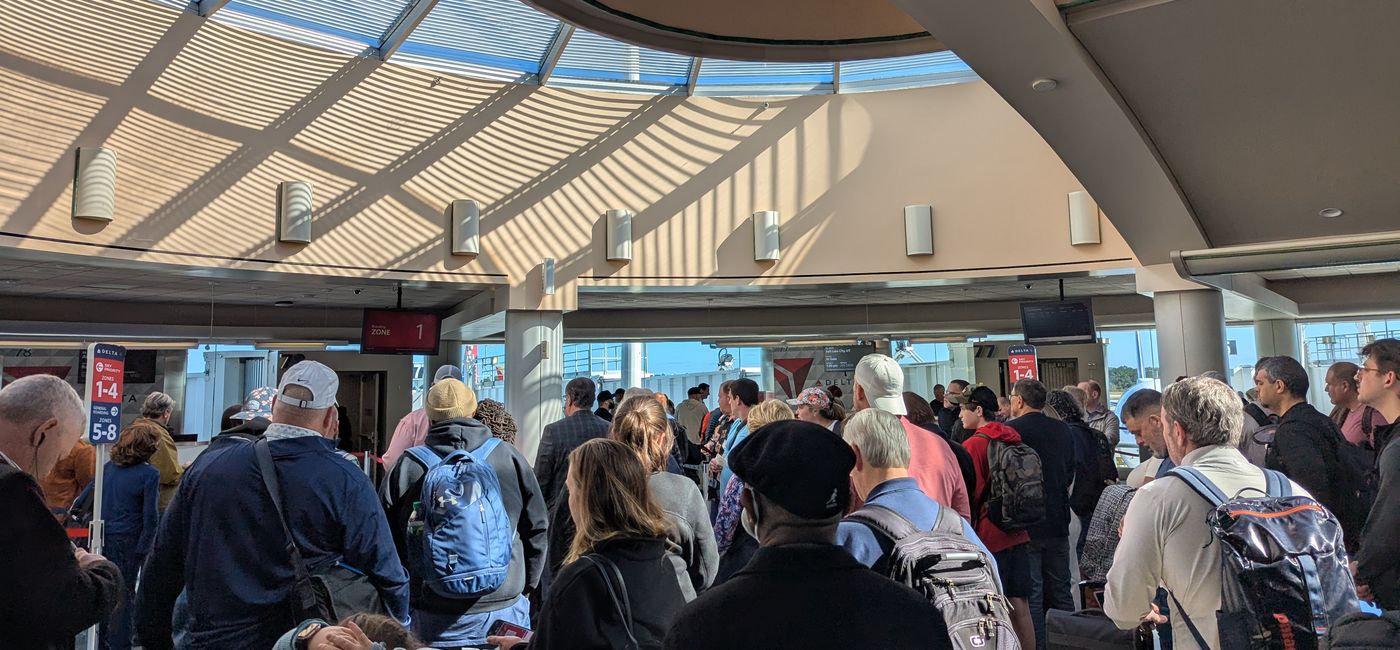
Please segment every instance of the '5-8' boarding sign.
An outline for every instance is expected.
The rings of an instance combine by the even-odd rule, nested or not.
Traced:
[[[125,348],[113,344],[90,344],[87,357],[89,385],[86,394],[89,418],[88,436],[92,444],[112,444],[118,441],[123,392]]]

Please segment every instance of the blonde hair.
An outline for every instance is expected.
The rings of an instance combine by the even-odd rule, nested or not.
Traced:
[[[795,419],[795,413],[783,400],[771,399],[762,402],[752,407],[749,412],[748,419],[749,430],[754,431],[765,425],[778,421]]]
[[[608,437],[622,443],[633,449],[649,472],[661,471],[665,468],[671,445],[669,424],[659,401],[653,397],[633,397],[622,404],[614,415]]]
[[[661,538],[666,537],[667,521],[664,512],[652,497],[649,485],[649,474],[633,449],[617,441],[608,439],[593,439],[582,444],[570,454],[568,472],[573,481],[570,491],[571,497],[578,497],[578,507],[570,510],[576,526],[576,532],[566,558],[570,563],[593,550],[596,545],[609,539],[634,537]]]

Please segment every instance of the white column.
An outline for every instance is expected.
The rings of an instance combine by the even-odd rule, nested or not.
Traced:
[[[1225,373],[1227,360],[1223,300],[1219,290],[1172,291],[1155,292],[1153,298],[1160,367],[1160,382],[1164,386],[1172,382],[1179,376],[1199,374],[1211,370]]]
[[[563,417],[562,342],[562,312],[511,310],[506,312],[505,327],[505,389],[506,407],[518,423],[517,446],[533,464],[544,426]]]
[[[1257,320],[1254,325],[1258,357],[1273,356],[1289,356],[1301,362],[1297,324],[1296,319]]]
[[[639,342],[623,343],[622,374],[623,388],[642,387],[645,374],[643,359],[643,344]]]

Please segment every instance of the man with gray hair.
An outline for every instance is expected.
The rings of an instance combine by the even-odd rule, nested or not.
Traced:
[[[924,494],[915,480],[909,476],[910,449],[905,430],[899,417],[881,410],[871,408],[860,411],[846,421],[841,434],[855,455],[855,467],[851,474],[853,488],[864,503],[862,511],[872,508],[887,510],[906,521],[918,531],[930,532],[938,521],[943,506]],[[884,575],[889,573],[888,561],[896,541],[879,532],[864,520],[848,516],[838,526],[836,543],[844,548],[859,562]],[[958,517],[963,536],[981,546],[990,562],[991,556],[967,520]]]
[[[407,449],[424,444],[430,424],[425,408],[419,408],[405,415],[398,423],[391,437],[390,443],[383,456],[384,467],[391,468],[395,466],[398,460]],[[462,380],[464,375],[457,365],[447,364],[439,367],[435,373],[431,386],[447,378]]]
[[[74,548],[46,506],[35,477],[46,476],[84,434],[84,415],[81,401],[69,383],[49,375],[33,375],[13,382],[0,391],[0,644],[7,648],[69,648],[76,633],[108,618],[125,593],[122,577],[116,565],[95,554]]]
[[[1118,416],[1106,405],[1106,398],[1102,386],[1097,380],[1087,379],[1078,383],[1077,387],[1085,392],[1087,399],[1083,400],[1086,413],[1085,421],[1088,426],[1104,434],[1115,449],[1121,441],[1120,422]]]
[[[160,471],[160,491],[158,507],[162,512],[167,508],[180,482],[184,469],[179,460],[178,453],[172,436],[167,427],[174,411],[175,403],[172,397],[162,392],[151,392],[145,399],[142,406],[141,416],[122,431],[121,438],[133,432],[148,433],[159,441],[158,449],[148,462]]]
[[[1105,613],[1122,629],[1132,629],[1147,621],[1159,625],[1167,622],[1152,603],[1160,585],[1172,595],[1174,608],[1184,610],[1185,616],[1171,616],[1173,643],[1176,650],[1189,650],[1200,647],[1184,620],[1188,615],[1210,648],[1221,647],[1215,614],[1221,607],[1222,554],[1206,522],[1214,507],[1183,480],[1170,476],[1149,482],[1136,492],[1124,518],[1122,537],[1109,570],[1104,603]],[[1249,463],[1237,449],[1243,416],[1235,390],[1220,381],[1201,377],[1189,377],[1168,386],[1161,395],[1163,432],[1169,458],[1178,465],[1196,469],[1228,496],[1246,492],[1266,494],[1267,484],[1263,470]],[[1307,496],[1301,486],[1293,484],[1293,494]]]
[[[178,595],[186,591],[191,616],[181,646],[182,650],[263,650],[274,645],[282,633],[315,614],[299,599],[297,559],[288,549],[296,548],[304,571],[313,575],[332,574],[342,580],[372,584],[389,614],[404,624],[410,623],[408,577],[398,557],[376,490],[364,473],[338,455],[334,441],[340,431],[336,400],[339,384],[335,371],[315,361],[303,361],[284,371],[271,410],[271,421],[261,440],[250,444],[229,444],[205,450],[197,466],[185,475],[181,487],[162,518],[138,588],[136,627],[145,650],[170,650],[172,643],[172,615]]]

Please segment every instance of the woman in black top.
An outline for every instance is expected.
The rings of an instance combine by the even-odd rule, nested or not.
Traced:
[[[537,630],[527,646],[533,649],[567,648],[573,650],[659,647],[671,623],[688,600],[689,577],[668,556],[666,535],[667,519],[651,495],[647,472],[634,450],[618,441],[594,438],[571,452],[566,482],[569,492],[569,508],[577,529],[563,568],[555,578],[543,605]],[[528,643],[515,636],[491,636],[486,641],[505,650],[525,648]]]

